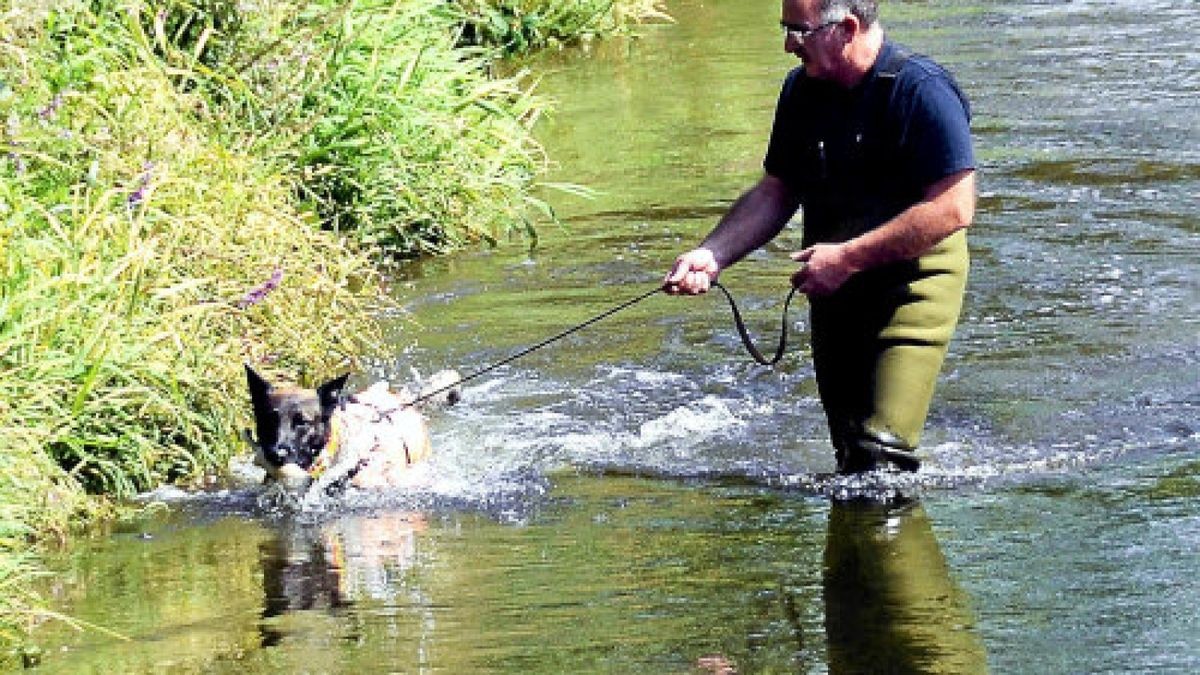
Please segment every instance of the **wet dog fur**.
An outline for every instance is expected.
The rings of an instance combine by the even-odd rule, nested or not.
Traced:
[[[294,493],[325,494],[345,487],[368,488],[396,487],[408,483],[432,452],[424,415],[411,404],[418,398],[406,390],[392,392],[383,381],[353,396],[344,393],[348,375],[337,376],[313,389],[271,383],[247,364],[245,368],[255,421],[255,434],[245,433],[255,452],[255,461],[266,473],[266,481],[277,483]],[[454,371],[442,371],[427,380],[422,395],[438,391],[425,408],[451,405],[461,398],[461,388],[453,385],[460,379]]]

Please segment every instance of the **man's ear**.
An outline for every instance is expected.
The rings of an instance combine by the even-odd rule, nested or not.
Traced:
[[[323,384],[317,388],[317,393],[323,413],[329,414],[342,402],[342,392],[350,373],[346,373]]]
[[[862,31],[864,27],[858,16],[851,13],[845,16],[839,23],[839,27],[843,30],[847,42],[853,41]]]

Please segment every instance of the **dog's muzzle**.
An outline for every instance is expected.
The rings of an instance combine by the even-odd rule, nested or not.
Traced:
[[[312,479],[306,470],[293,463],[289,463],[277,467],[273,472],[276,480],[290,491],[298,491],[306,489],[310,483]]]

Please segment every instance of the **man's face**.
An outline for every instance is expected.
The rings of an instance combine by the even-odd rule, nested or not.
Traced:
[[[801,59],[809,76],[819,79],[830,79],[842,63],[842,48],[844,44],[840,37],[841,26],[837,23],[828,23],[822,20],[819,10],[819,0],[783,0],[781,21],[785,28],[785,50]]]

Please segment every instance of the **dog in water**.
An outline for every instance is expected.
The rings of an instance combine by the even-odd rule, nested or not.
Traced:
[[[245,368],[255,419],[256,436],[245,433],[255,452],[255,462],[266,471],[266,481],[279,483],[291,493],[323,495],[348,486],[365,489],[395,487],[413,483],[432,451],[423,413],[414,406],[415,400],[425,399],[424,408],[452,405],[461,398],[460,376],[453,371],[442,371],[429,378],[418,396],[405,389],[391,392],[386,382],[380,382],[357,394],[347,395],[344,390],[348,375],[339,376],[313,389],[271,384],[247,364]]]

